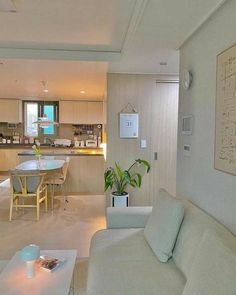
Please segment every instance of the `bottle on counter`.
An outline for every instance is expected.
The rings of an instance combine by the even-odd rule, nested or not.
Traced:
[[[100,149],[101,143],[101,134],[99,132],[99,135],[97,139],[97,145]]]
[[[24,139],[24,144],[29,144],[29,140],[28,137],[25,136]]]

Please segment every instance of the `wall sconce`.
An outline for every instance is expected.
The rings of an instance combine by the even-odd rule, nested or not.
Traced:
[[[21,259],[26,262],[26,272],[27,278],[33,278],[35,273],[35,260],[39,258],[40,254],[40,250],[39,246],[32,244],[30,244],[22,249],[21,252]]]

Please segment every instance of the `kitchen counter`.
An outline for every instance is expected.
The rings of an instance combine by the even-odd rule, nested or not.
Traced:
[[[52,156],[58,159],[69,157],[70,159],[66,183],[66,188],[67,192],[71,194],[75,193],[88,194],[104,194],[104,179],[105,165],[105,161],[103,153],[103,149],[95,148],[97,149],[89,148],[52,148],[41,148],[42,156]],[[24,149],[20,150],[15,149],[7,150],[13,152],[17,152],[19,162],[23,162],[28,160],[35,159],[34,151],[32,149]],[[0,152],[5,150],[1,149]]]
[[[70,147],[54,146],[42,144],[40,147],[42,152],[42,156],[44,156],[54,154],[59,156],[63,156],[67,155],[76,156],[85,155],[92,156],[96,155],[101,156],[105,155],[102,148],[96,148],[82,147],[78,148],[74,147]],[[14,150],[18,150],[18,155],[21,156],[30,156],[34,155],[34,153],[32,149],[32,144],[0,144],[0,150],[7,149]]]
[[[102,156],[104,155],[103,150],[102,148],[60,148],[50,147],[52,148],[44,149],[42,147],[41,152],[42,150],[41,155],[44,156],[77,156]],[[21,152],[18,153],[18,156],[34,156],[34,152],[31,148],[30,150],[25,150]]]
[[[90,148],[60,147],[54,147],[42,145],[41,148],[42,156],[54,156],[60,158],[70,157],[70,161],[66,183],[66,190],[68,193],[83,194],[104,194],[104,181],[103,177],[105,169],[105,158],[102,148]],[[11,144],[0,145],[0,171],[9,171],[9,169],[13,169],[22,162],[33,159],[36,159],[31,145]]]

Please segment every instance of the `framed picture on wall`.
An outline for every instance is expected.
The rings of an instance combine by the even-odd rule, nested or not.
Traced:
[[[138,138],[139,128],[139,114],[137,113],[119,113],[119,123],[120,131],[119,129],[120,137],[121,138]]]
[[[231,174],[236,175],[236,90],[236,44],[221,53],[217,56],[217,64],[216,87],[216,104],[215,127],[215,169],[226,172]]]

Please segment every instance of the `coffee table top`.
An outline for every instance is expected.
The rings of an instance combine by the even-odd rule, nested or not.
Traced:
[[[42,255],[46,255],[66,259],[65,263],[64,263],[52,272],[48,272],[36,266],[35,272],[35,276],[30,279],[26,277],[26,267],[25,262],[21,261],[20,254],[20,250],[15,254],[0,274],[0,294],[9,295],[27,295],[31,294],[44,295],[50,295],[54,294],[61,295],[68,295],[70,290],[70,286],[74,268],[77,252],[76,250],[44,250],[39,252]]]

